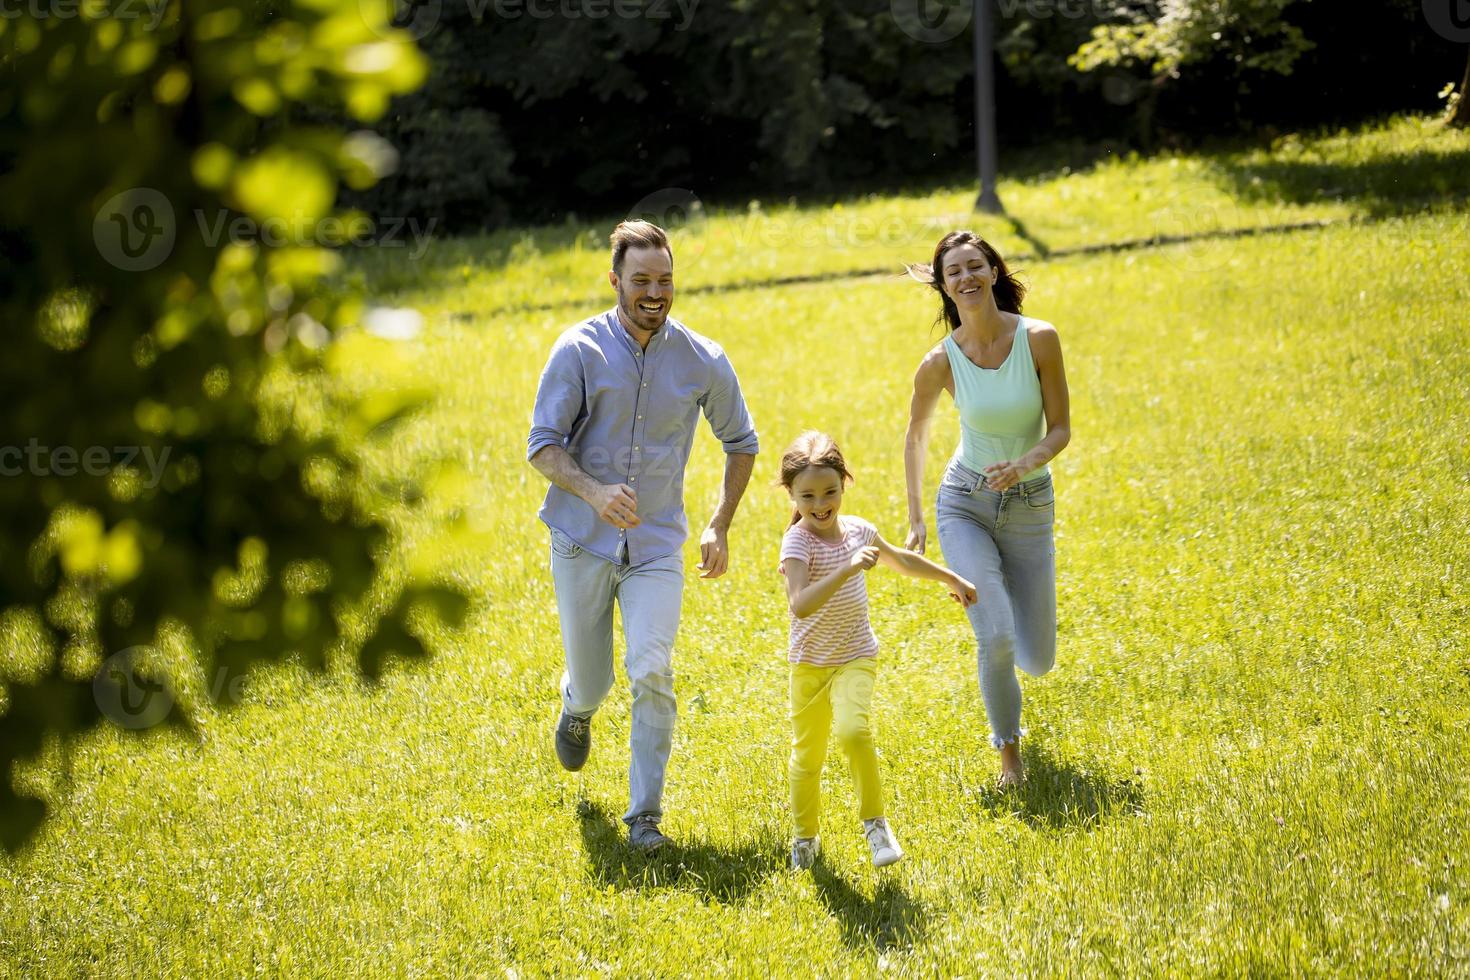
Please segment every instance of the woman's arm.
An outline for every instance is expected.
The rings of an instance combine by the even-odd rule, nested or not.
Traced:
[[[1027,333],[1040,384],[1047,432],[1037,445],[1017,459],[994,464],[986,468],[987,485],[996,490],[1003,490],[1015,485],[1026,474],[1055,458],[1070,442],[1070,421],[1069,394],[1064,370],[1061,346],[1057,332],[1051,324],[1032,326]]]
[[[934,348],[924,357],[915,375],[909,422],[905,438],[904,456],[905,476],[910,527],[905,548],[921,554],[925,548],[927,534],[924,519],[923,488],[924,465],[926,461],[929,426],[940,395],[950,382],[950,369],[947,356],[942,345]]]
[[[879,560],[883,565],[908,576],[938,581],[944,583],[954,598],[966,608],[977,600],[975,587],[959,575],[911,550],[897,548],[878,535],[873,541],[879,552]]]

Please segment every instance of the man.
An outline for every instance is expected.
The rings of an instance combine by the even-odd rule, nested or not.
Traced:
[[[683,590],[682,546],[688,534],[683,505],[683,478],[700,410],[727,454],[720,502],[700,538],[702,579],[724,575],[728,561],[727,532],[751,474],[759,442],[733,370],[721,347],[668,317],[674,297],[673,257],[665,231],[647,221],[625,221],[613,231],[610,279],[618,306],[566,330],[554,344],[538,387],[526,457],[551,483],[539,516],[550,528],[552,573],[566,659],[554,748],[563,767],[574,772],[583,766],[590,752],[592,716],[613,685],[612,616],[614,600],[621,607],[626,645],[625,666],[632,692],[630,805],[625,817],[633,846],[650,851],[669,842],[659,829],[663,786],[676,712],[671,661]]]

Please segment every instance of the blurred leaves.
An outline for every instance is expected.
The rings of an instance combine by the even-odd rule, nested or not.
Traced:
[[[405,577],[387,543],[387,507],[365,478],[357,441],[425,403],[432,393],[393,344],[351,345],[355,353],[340,364],[383,383],[381,389],[334,372],[329,352],[361,322],[362,303],[331,280],[350,217],[333,213],[340,183],[364,188],[393,165],[378,139],[300,123],[304,113],[325,109],[368,122],[423,80],[428,66],[408,35],[389,25],[389,2],[318,0],[287,6],[240,0],[179,0],[157,10],[155,20],[125,14],[0,20],[0,320],[6,327],[7,356],[0,363],[5,409],[0,430],[0,844],[13,851],[35,834],[46,803],[21,794],[14,774],[47,743],[107,721],[139,728],[122,695],[168,695],[161,714],[188,727],[205,704],[169,693],[208,690],[211,699],[231,700],[239,684],[197,684],[198,676],[242,678],[255,664],[292,658],[322,669],[330,649],[366,635],[362,622],[379,621],[362,662],[377,666],[388,649],[423,655],[405,623],[422,612],[464,615],[429,569]]]
[[[1290,74],[1298,57],[1315,46],[1300,28],[1286,19],[1287,9],[1310,0],[1151,0],[1147,3],[1120,3],[1121,22],[1094,26],[1091,39],[1081,46],[1070,60],[1074,67],[1086,72],[1109,66],[1142,64],[1158,77],[1177,77],[1182,67],[1227,55],[1237,70]]]

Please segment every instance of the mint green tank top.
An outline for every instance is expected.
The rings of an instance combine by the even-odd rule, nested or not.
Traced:
[[[1045,435],[1045,421],[1040,383],[1030,350],[1026,317],[1018,320],[1011,351],[999,369],[984,369],[972,362],[949,335],[945,338],[944,345],[951,366],[956,402],[961,420],[961,437],[954,458],[976,473],[983,473],[985,467],[1001,461],[1016,459],[1038,444]],[[1025,474],[1022,479],[1027,480],[1047,475],[1050,469],[1044,465]]]

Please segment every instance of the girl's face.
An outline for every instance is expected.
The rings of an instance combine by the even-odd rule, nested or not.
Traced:
[[[981,305],[987,301],[998,276],[997,270],[991,266],[981,249],[973,244],[967,243],[951,247],[943,254],[941,267],[937,270],[945,293],[961,309],[974,305]]]
[[[842,476],[834,469],[823,466],[809,466],[796,476],[789,491],[792,499],[804,523],[814,530],[825,531],[835,527],[843,496],[844,488]]]

